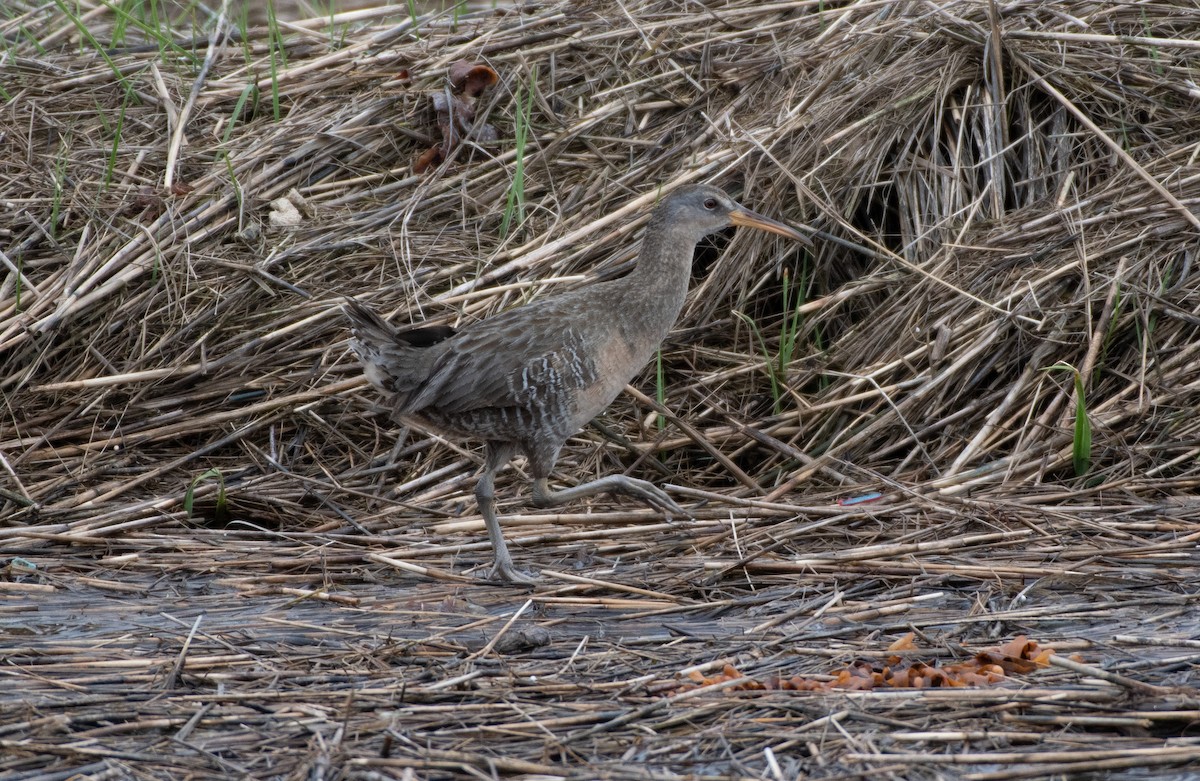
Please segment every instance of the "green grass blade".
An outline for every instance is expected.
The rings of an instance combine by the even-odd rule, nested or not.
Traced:
[[[419,14],[417,9],[415,0],[407,0],[408,9],[413,37],[420,41],[419,27],[418,24],[419,18]]]
[[[121,144],[122,134],[127,108],[129,104],[129,96],[127,92],[119,112],[113,134],[113,142],[107,159],[102,189],[106,190],[111,185]]]
[[[197,476],[192,480],[185,493],[183,504],[188,517],[192,517],[194,504],[194,496],[197,485],[211,478],[215,478],[218,482],[217,512],[224,513],[226,505],[225,487],[222,473],[219,469],[212,468]]]
[[[735,309],[733,314],[745,322],[750,328],[754,337],[759,343],[765,366],[771,385],[771,391],[775,409],[779,411],[781,399],[781,390],[777,373],[758,324],[746,314]]]
[[[119,45],[124,37],[126,28],[131,25],[159,45],[160,52],[171,51],[177,56],[187,61],[193,67],[199,63],[194,53],[176,43],[170,26],[162,26],[158,18],[156,8],[151,8],[151,22],[146,21],[144,8],[140,2],[136,5],[142,12],[140,17],[132,13],[133,2],[127,8],[122,4],[111,3],[106,0],[100,0],[100,4],[110,10],[114,16],[113,45]]]
[[[86,24],[80,19],[78,15],[71,12],[62,0],[54,0],[55,4],[64,15],[76,28],[82,37],[107,64],[124,90],[127,96],[135,95],[132,85],[128,82],[120,69],[100,43],[95,38],[88,29]]]
[[[269,42],[269,57],[273,115],[276,122],[281,120],[280,93],[278,79],[278,75],[281,68],[286,66],[286,59],[281,34],[276,16],[274,2],[267,3]]]
[[[245,105],[250,96],[256,91],[257,87],[255,83],[250,83],[244,87],[237,100],[228,122],[224,130],[221,141],[222,145],[227,144],[236,125],[239,118],[243,116]]]
[[[1073,468],[1076,476],[1083,476],[1090,470],[1092,462],[1092,428],[1087,414],[1086,393],[1082,376],[1074,366],[1065,362],[1059,362],[1043,370],[1048,372],[1055,371],[1067,371],[1072,374],[1075,398],[1075,413],[1072,444],[1072,456]]]
[[[1076,372],[1074,378],[1076,401],[1075,417],[1072,452],[1074,469],[1076,476],[1083,476],[1088,472],[1091,466],[1092,452],[1092,431],[1090,421],[1087,414],[1085,391],[1081,376]]]
[[[500,228],[501,238],[506,238],[515,218],[518,225],[525,221],[525,178],[524,174],[527,140],[532,111],[534,90],[536,89],[537,71],[536,65],[531,72],[529,86],[523,90],[518,89],[516,100],[516,112],[514,119],[515,160],[513,178],[506,199],[506,204]]]

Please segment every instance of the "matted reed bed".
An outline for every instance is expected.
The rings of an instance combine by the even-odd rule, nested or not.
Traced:
[[[435,779],[1162,778],[1200,773],[1198,511],[1200,296],[1195,263],[1200,233],[1200,9],[1176,3],[803,2],[629,0],[418,12],[407,4],[335,14],[15,0],[0,8],[0,638],[0,775],[6,779],[127,778]],[[564,485],[619,471],[664,484],[690,516],[671,519],[616,497],[533,512],[520,463],[502,473],[496,491],[515,557],[545,578],[532,589],[478,581],[491,556],[472,494],[481,448],[393,426],[350,355],[338,303],[353,294],[399,322],[466,323],[529,299],[626,271],[656,196],[692,180],[720,183],[751,208],[812,230],[812,252],[767,235],[720,236],[697,254],[692,295],[661,356],[599,420],[568,442],[554,479]],[[447,75],[459,61],[490,67],[499,80],[472,100],[454,96]],[[434,103],[474,116],[454,124]]]

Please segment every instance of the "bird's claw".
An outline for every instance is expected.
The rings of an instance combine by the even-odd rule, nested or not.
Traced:
[[[505,562],[497,559],[487,571],[485,579],[492,582],[497,581],[518,584],[536,584],[541,582],[540,574],[535,571],[529,572],[516,568],[511,561]]]
[[[650,483],[640,480],[631,480],[628,484],[629,492],[646,503],[653,508],[671,515],[687,516],[687,511],[679,505],[661,489]]]
[[[648,500],[649,504],[656,509],[671,515],[680,516],[687,516],[687,511],[675,502],[668,496],[660,491],[660,495]]]

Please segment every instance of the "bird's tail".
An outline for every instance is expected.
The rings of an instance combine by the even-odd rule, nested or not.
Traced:
[[[431,348],[453,335],[456,331],[448,326],[429,326],[406,330],[400,330],[385,321],[370,308],[353,298],[347,297],[342,307],[343,312],[351,324],[352,334],[350,345],[361,361],[366,377],[378,389],[390,395],[397,413],[413,411],[409,404],[425,385],[435,362],[441,351]]]
[[[353,340],[368,344],[379,344],[394,341],[397,329],[386,322],[374,311],[356,299],[346,296],[341,310],[351,324]]]

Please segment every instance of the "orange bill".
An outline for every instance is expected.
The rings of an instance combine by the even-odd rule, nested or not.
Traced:
[[[766,217],[748,209],[739,206],[731,212],[731,221],[734,225],[754,228],[770,232],[800,241],[807,246],[812,246],[811,240],[794,228]]]

